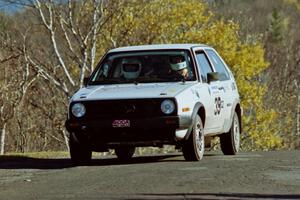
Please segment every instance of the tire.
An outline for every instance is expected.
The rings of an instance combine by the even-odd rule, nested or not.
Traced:
[[[78,140],[73,134],[75,133],[71,133],[70,136],[69,143],[71,160],[73,165],[78,166],[85,165],[89,165],[91,161],[92,153],[87,144],[82,141]]]
[[[240,124],[238,116],[236,112],[234,114],[232,123],[229,132],[225,133],[223,133],[220,137],[221,149],[224,155],[235,155],[238,153],[240,145]]]
[[[204,136],[203,125],[202,121],[199,115],[196,115],[195,120],[192,131],[187,141],[183,144],[182,149],[183,155],[186,161],[198,161],[202,159],[204,154],[205,146]]]
[[[125,162],[130,160],[133,156],[135,152],[135,147],[117,147],[119,148],[115,148],[115,153],[119,160]]]

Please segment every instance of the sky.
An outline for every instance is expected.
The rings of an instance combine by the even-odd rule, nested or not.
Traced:
[[[8,14],[13,14],[18,11],[22,9],[22,6],[18,5],[11,4],[4,1],[5,0],[0,0],[0,12],[4,12]]]

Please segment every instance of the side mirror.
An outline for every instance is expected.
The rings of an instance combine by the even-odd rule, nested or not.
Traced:
[[[91,77],[86,77],[83,79],[83,83],[84,87],[86,87],[90,78]]]
[[[209,85],[211,82],[218,81],[220,80],[219,75],[219,73],[217,72],[209,72],[211,73],[207,73],[207,81]]]

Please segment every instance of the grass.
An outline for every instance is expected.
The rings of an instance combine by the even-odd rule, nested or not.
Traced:
[[[70,156],[68,151],[43,151],[39,152],[27,152],[23,153],[17,152],[10,152],[6,153],[3,157],[19,157],[38,158],[44,159],[57,158],[69,158]],[[162,154],[178,152],[173,148],[175,147],[166,145],[164,148],[156,148],[152,147],[144,148],[136,148],[135,155],[141,155],[158,154]],[[114,151],[110,150],[109,152],[104,152],[100,153],[96,152],[93,152],[93,158],[97,158],[106,156],[110,156],[114,155]]]
[[[10,152],[5,154],[5,156],[20,157],[38,158],[68,158],[69,156],[69,152],[65,151],[43,151],[39,152],[30,152],[22,153]]]

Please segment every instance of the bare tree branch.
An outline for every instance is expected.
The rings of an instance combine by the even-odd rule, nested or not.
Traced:
[[[46,2],[46,7],[48,8],[49,18],[49,22],[47,23],[42,9],[41,4],[39,0],[35,0],[36,3],[35,6],[38,10],[43,21],[50,34],[51,38],[52,45],[55,52],[55,54],[65,74],[69,81],[72,86],[75,86],[75,83],[71,76],[63,59],[60,52],[59,52],[55,35],[55,30],[53,26],[53,13],[52,6],[54,5],[48,4]]]
[[[60,23],[63,33],[68,45],[68,47],[76,61],[77,61],[77,64],[81,65],[82,61],[80,57],[79,58],[78,53],[76,53],[73,47],[72,43],[65,27],[64,24],[66,24],[66,22],[62,16],[61,14],[60,16]]]
[[[15,54],[17,55],[13,54],[9,56],[1,60],[0,59],[0,64],[2,64],[9,61],[13,59],[15,59],[21,56],[19,55],[21,54]]]
[[[47,80],[49,80],[51,82],[57,87],[61,90],[68,96],[69,96],[69,90],[66,85],[61,83],[48,73],[47,70],[45,70],[43,66],[36,63],[35,63],[28,55],[26,59],[30,62],[32,66],[36,68],[39,75],[40,76]]]
[[[100,22],[100,20],[97,20],[97,15],[99,15],[99,19],[101,19],[103,15],[103,1],[100,2],[100,10],[97,5],[96,0],[94,0],[94,9],[93,22],[95,25],[94,30],[93,28],[92,43],[91,41],[92,45],[90,56],[91,56],[91,63],[90,70],[92,71],[94,70],[95,58],[96,53],[97,39],[97,32]]]

